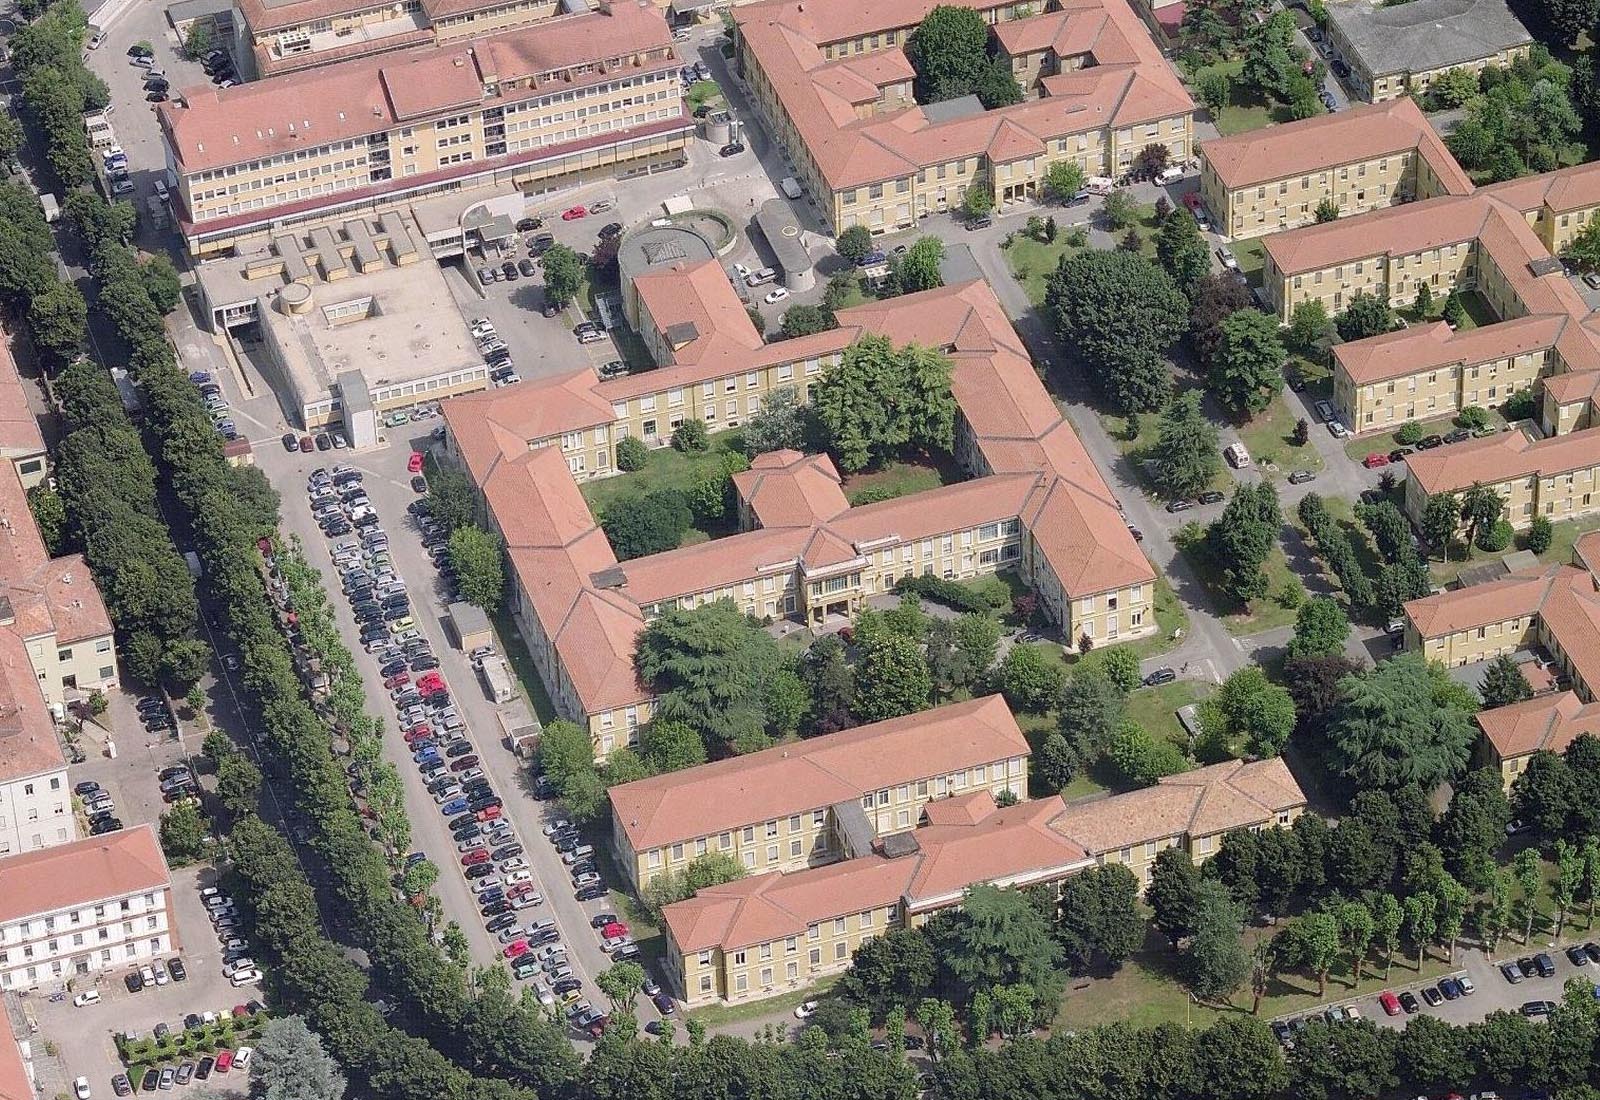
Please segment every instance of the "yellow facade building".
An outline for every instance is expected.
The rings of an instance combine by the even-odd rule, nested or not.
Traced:
[[[972,99],[919,107],[912,96],[914,73],[905,53],[907,37],[935,5],[931,0],[899,0],[869,7],[842,0],[766,0],[734,8],[736,59],[770,130],[794,162],[795,174],[833,234],[859,224],[878,234],[908,229],[926,214],[959,208],[969,187],[983,188],[995,203],[1037,198],[1050,165],[1063,161],[1077,164],[1089,175],[1123,176],[1143,147],[1165,144],[1174,163],[1187,162],[1193,155],[1193,102],[1126,0],[1050,0],[1042,14],[1034,3],[984,1],[976,6],[993,29],[994,49],[1010,63],[1024,94],[1024,102],[988,111]]]

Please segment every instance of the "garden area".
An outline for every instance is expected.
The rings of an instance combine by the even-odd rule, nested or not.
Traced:
[[[919,459],[896,459],[888,461],[876,468],[849,475],[843,479],[842,487],[849,504],[856,506],[891,499],[957,483],[966,479],[960,467],[949,456],[924,456]]]
[[[1292,107],[1249,85],[1241,77],[1246,63],[1241,59],[1216,62],[1198,69],[1192,75],[1191,85],[1196,88],[1204,87],[1207,81],[1226,80],[1226,94],[1212,111],[1214,122],[1220,134],[1225,137],[1295,120],[1296,116]]]
[[[119,1057],[127,1067],[130,1081],[137,1091],[146,1072],[157,1072],[165,1066],[215,1053],[223,1049],[237,1050],[240,1045],[249,1045],[259,1040],[269,1017],[265,1009],[239,1015],[223,1015],[211,1021],[162,1036],[131,1039],[119,1033],[115,1040]]]
[[[1266,409],[1238,426],[1237,433],[1256,465],[1281,478],[1296,470],[1321,471],[1323,462],[1317,448],[1309,443],[1309,431],[1317,429],[1308,422],[1306,439],[1297,441],[1297,425],[1301,418],[1289,407],[1282,393],[1274,395]]]
[[[1012,273],[1035,306],[1043,304],[1049,278],[1056,270],[1062,258],[1088,250],[1090,246],[1090,231],[1085,227],[1058,227],[1052,237],[1047,228],[1055,219],[1044,220],[1036,217],[1029,222],[1040,222],[1034,232],[1022,231],[1010,233],[1002,244]],[[1127,210],[1108,220],[1097,220],[1096,231],[1110,232],[1120,240],[1126,240],[1130,230],[1140,237],[1139,254],[1154,262],[1156,255],[1156,231],[1161,223],[1154,204],[1138,204],[1130,201]],[[1119,198],[1127,198],[1120,192],[1115,192]]]
[[[1290,566],[1286,554],[1280,545],[1273,545],[1261,565],[1261,571],[1265,576],[1266,594],[1243,602],[1232,596],[1221,560],[1211,549],[1205,536],[1205,529],[1198,524],[1189,524],[1180,530],[1175,540],[1179,549],[1211,596],[1226,629],[1235,636],[1246,636],[1291,625],[1295,621],[1304,593],[1303,585]]]
[[[1454,543],[1447,561],[1430,560],[1430,573],[1435,584],[1446,585],[1453,583],[1463,569],[1498,560],[1512,550],[1529,549],[1529,531],[1525,530],[1517,535],[1512,545],[1501,551],[1489,552],[1460,540]],[[1540,561],[1549,564],[1570,563],[1573,546],[1578,537],[1589,531],[1600,529],[1600,517],[1590,516],[1551,524],[1549,547],[1535,552]]]

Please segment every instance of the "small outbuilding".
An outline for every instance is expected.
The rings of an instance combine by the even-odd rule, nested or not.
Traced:
[[[451,626],[460,649],[466,652],[493,644],[494,636],[488,617],[482,609],[464,601],[450,603],[447,609]]]

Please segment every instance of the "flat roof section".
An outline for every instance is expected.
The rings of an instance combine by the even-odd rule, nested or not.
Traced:
[[[804,243],[800,225],[789,202],[781,198],[772,198],[763,203],[757,211],[757,223],[785,274],[791,277],[809,270],[813,263],[809,252]]]

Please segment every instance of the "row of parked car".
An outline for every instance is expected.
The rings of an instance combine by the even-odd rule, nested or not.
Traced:
[[[190,380],[197,388],[203,403],[213,422],[214,427],[223,438],[230,441],[237,439],[239,434],[230,406],[220,386],[208,371],[195,371],[190,374]],[[165,188],[163,184],[156,189],[165,197]]]
[[[223,955],[223,972],[235,988],[259,982],[263,976],[250,955],[248,945],[243,938],[236,907],[232,899],[215,887],[201,888],[200,894],[220,943]]]
[[[486,318],[478,318],[471,323],[471,333],[490,370],[490,379],[495,388],[511,385],[521,380],[514,368],[509,347],[500,337],[493,323]]]
[[[247,1072],[254,1053],[254,1047],[242,1046],[236,1051],[224,1048],[211,1055],[183,1061],[177,1065],[146,1069],[141,1082],[141,1091],[170,1091],[176,1086],[186,1085],[193,1081],[207,1081],[213,1073],[226,1074],[235,1068]],[[118,1097],[130,1096],[134,1089],[127,1075],[119,1073],[112,1078],[113,1089]],[[84,1087],[77,1092],[78,1100],[89,1100],[86,1078],[79,1078]],[[245,1006],[236,1006],[234,1011],[236,1015],[246,1012]],[[158,1023],[157,1032],[161,1034],[167,1025]],[[215,1018],[215,1013],[206,1012],[206,1016]],[[190,1019],[200,1019],[196,1014],[191,1014]]]

